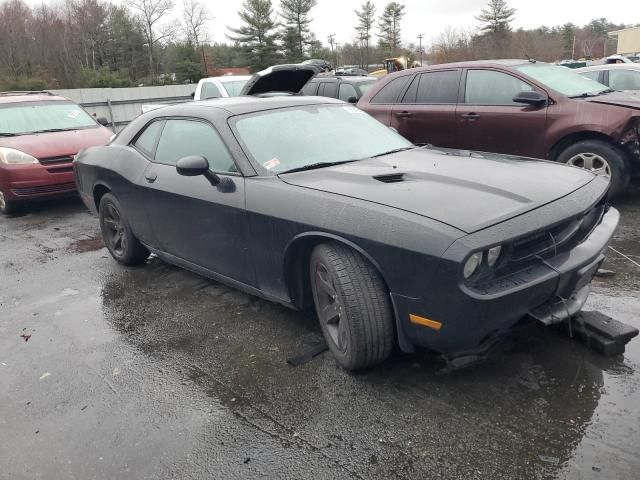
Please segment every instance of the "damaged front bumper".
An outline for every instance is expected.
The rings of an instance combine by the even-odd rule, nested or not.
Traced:
[[[441,326],[436,329],[414,324],[410,321],[399,322],[400,346],[410,352],[413,346],[425,347],[453,357],[461,352],[472,351],[502,336],[523,319],[532,317],[547,325],[563,322],[577,314],[587,300],[591,281],[604,259],[604,253],[614,233],[619,221],[619,213],[615,208],[609,208],[598,225],[582,243],[516,275],[508,287],[500,291],[482,292],[473,291],[464,286],[448,292],[444,298],[430,299],[430,305],[426,304],[425,300],[392,295],[397,314],[401,318],[408,318],[413,313],[436,320]]]

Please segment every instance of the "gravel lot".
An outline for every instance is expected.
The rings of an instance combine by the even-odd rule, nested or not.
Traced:
[[[408,356],[397,353],[381,367],[356,375],[347,374],[326,352],[299,368],[287,365],[287,356],[304,352],[322,340],[313,313],[297,313],[238,292],[152,258],[144,267],[126,268],[115,263],[103,248],[97,222],[77,199],[70,199],[32,206],[23,217],[0,218],[0,479],[292,478],[448,478],[501,478],[637,479],[640,472],[640,339],[632,340],[624,357],[604,358],[559,333],[532,326],[507,339],[486,363],[452,374],[439,374],[442,364],[430,353]],[[596,279],[588,306],[640,328],[640,191],[619,202],[623,223],[612,246],[629,259],[611,250],[604,267],[616,271],[615,277]]]

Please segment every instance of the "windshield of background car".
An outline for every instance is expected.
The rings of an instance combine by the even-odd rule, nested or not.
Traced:
[[[542,84],[568,97],[597,94],[609,88],[601,84],[596,81],[583,77],[575,72],[566,67],[547,64],[538,64],[530,63],[524,65],[516,66],[515,69],[527,75]]]
[[[0,133],[23,134],[28,134],[51,129],[74,130],[99,127],[96,123],[83,109],[74,103],[57,101],[53,102],[29,102],[13,104],[6,104],[0,107]]]
[[[367,93],[376,82],[376,80],[370,80],[372,81],[366,81],[360,82],[359,81],[358,86],[362,94],[363,95]]]
[[[363,159],[397,149],[413,147],[411,143],[361,110],[349,105],[319,105],[290,108],[263,112],[241,117],[235,122],[235,129],[246,152],[262,169],[276,174],[292,169],[323,162],[342,162]]]
[[[226,81],[222,83],[229,96],[232,97],[239,96],[243,88],[247,82],[247,80],[239,80],[235,81]]]

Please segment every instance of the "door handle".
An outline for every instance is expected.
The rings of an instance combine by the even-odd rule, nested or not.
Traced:
[[[481,117],[480,114],[475,113],[471,112],[473,113],[469,113],[461,115],[461,118],[468,120],[475,120],[480,118]]]
[[[146,179],[148,183],[153,183],[156,181],[157,177],[157,173],[155,171],[152,171],[145,173],[145,179]]]
[[[399,112],[395,112],[395,115],[399,117],[404,118],[412,116],[412,113],[407,111],[403,111]]]

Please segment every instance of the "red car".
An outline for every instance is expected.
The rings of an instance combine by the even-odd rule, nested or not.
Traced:
[[[95,119],[84,111],[80,106],[65,98],[45,92],[0,92],[0,212],[9,214],[17,210],[26,200],[46,198],[67,194],[76,190],[74,179],[72,160],[77,152],[86,147],[103,145],[109,142],[112,132],[103,126],[107,122],[104,118]]]
[[[610,195],[614,197],[624,192],[632,177],[640,174],[640,93],[614,92],[604,85],[580,76],[568,68],[529,60],[488,60],[439,65],[402,71],[384,77],[361,98],[357,106],[397,131],[415,144],[432,144],[436,146],[508,154],[553,160],[589,170],[599,175],[610,178]]]

